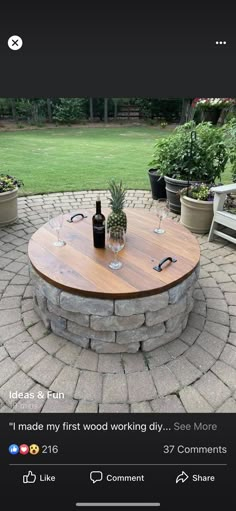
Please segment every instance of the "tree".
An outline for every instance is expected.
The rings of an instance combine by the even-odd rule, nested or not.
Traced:
[[[92,123],[94,117],[93,108],[93,99],[91,96],[89,99],[89,119]]]
[[[48,120],[51,124],[52,122],[52,110],[51,99],[49,98],[47,98],[47,110]]]
[[[104,98],[104,122],[107,123],[108,123],[108,98]]]

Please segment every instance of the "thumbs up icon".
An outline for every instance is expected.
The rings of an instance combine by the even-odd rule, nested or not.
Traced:
[[[36,479],[36,475],[34,474],[33,473],[33,472],[29,470],[28,473],[28,474],[23,475],[23,484],[28,484],[28,483],[32,484],[35,483]]]

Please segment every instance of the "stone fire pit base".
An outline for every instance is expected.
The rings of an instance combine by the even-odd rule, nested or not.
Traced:
[[[99,299],[66,292],[48,283],[31,267],[31,274],[34,290],[34,305],[35,309],[47,328],[56,334],[84,348],[90,348],[98,353],[134,353],[141,349],[143,351],[150,351],[178,338],[187,325],[189,314],[193,307],[194,301],[192,297],[194,287],[199,275],[199,264],[194,272],[179,284],[164,292],[146,297],[123,299]]]

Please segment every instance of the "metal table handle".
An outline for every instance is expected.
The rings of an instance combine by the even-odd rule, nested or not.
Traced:
[[[71,218],[67,220],[67,222],[72,223],[73,223],[73,219],[78,216],[80,216],[83,218],[81,219],[87,218],[87,216],[81,213],[76,213],[78,214],[74,214]]]
[[[166,257],[162,259],[157,266],[154,266],[153,269],[159,272],[163,271],[162,270],[162,265],[167,261],[173,262],[173,263],[177,262],[177,259],[173,257]]]

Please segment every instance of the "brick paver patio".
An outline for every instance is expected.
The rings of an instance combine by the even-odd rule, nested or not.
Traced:
[[[80,347],[47,331],[33,309],[32,291],[28,269],[27,244],[33,232],[48,219],[48,212],[59,206],[66,212],[94,206],[97,192],[83,191],[19,198],[19,220],[17,224],[0,230],[0,412],[202,412],[236,412],[236,254],[234,245],[220,240],[213,243],[207,243],[207,236],[198,237],[201,247],[201,271],[194,295],[195,305],[187,327],[179,339],[148,353],[126,354],[98,354]],[[127,194],[127,206],[152,208],[153,202],[149,192],[131,190]],[[65,399],[58,399],[48,396],[49,391],[64,393]],[[21,399],[20,392],[29,392],[37,396],[33,399]],[[106,191],[100,193],[103,206],[109,205]]]

